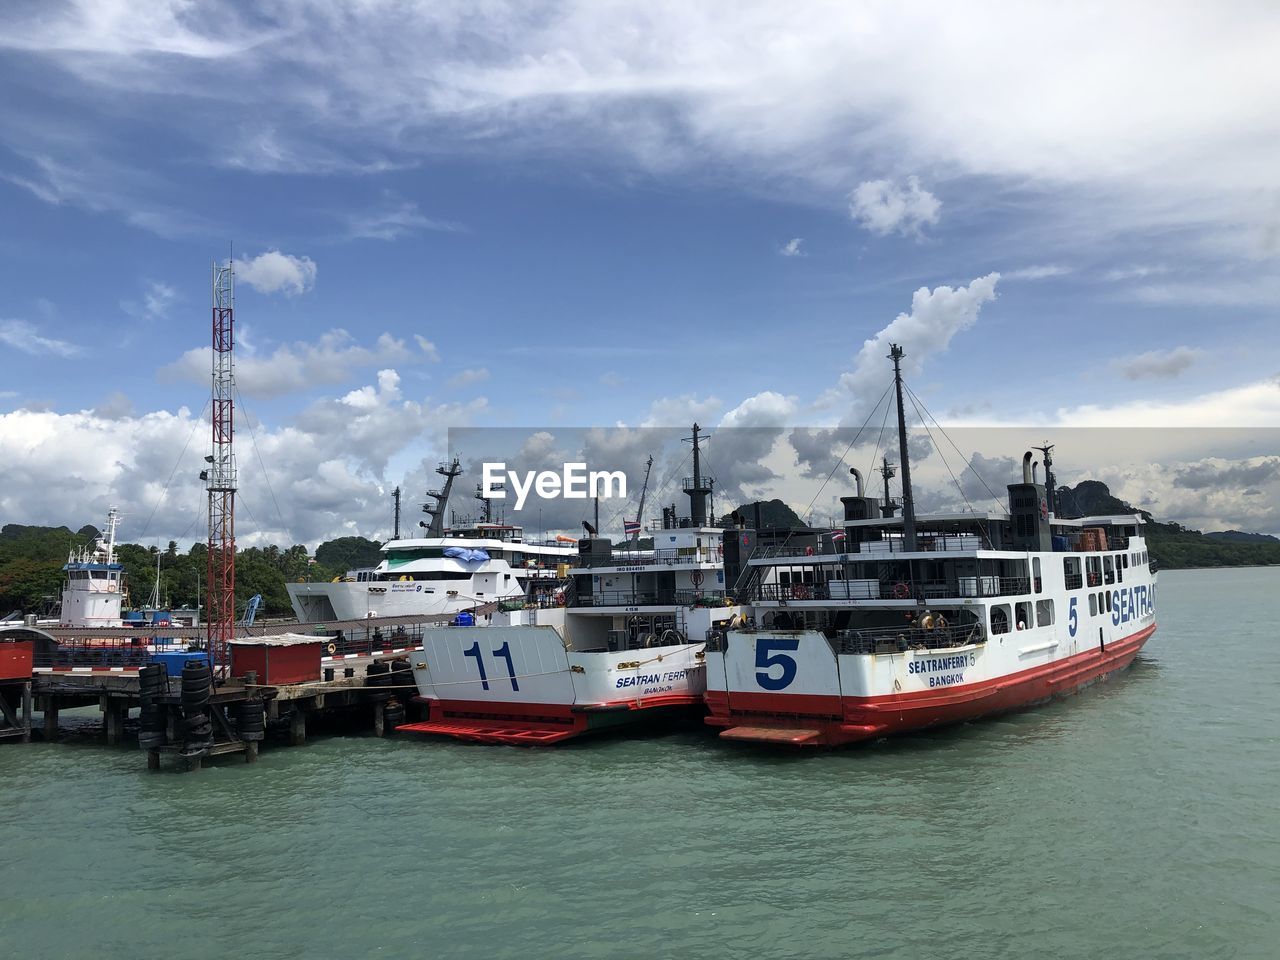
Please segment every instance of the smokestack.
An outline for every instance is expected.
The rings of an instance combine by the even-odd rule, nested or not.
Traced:
[[[1028,450],[1024,455],[1022,463],[1023,484],[1031,484],[1033,481],[1032,476],[1031,463],[1033,454]]]
[[[848,470],[855,479],[856,487],[856,496],[860,498],[864,497],[864,480],[862,474],[857,468],[852,467]]]

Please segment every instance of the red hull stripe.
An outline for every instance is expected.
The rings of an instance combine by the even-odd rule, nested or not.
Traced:
[[[445,735],[474,742],[531,745],[553,743],[590,732],[592,714],[637,714],[636,721],[643,713],[666,708],[696,706],[702,704],[702,697],[694,695],[670,695],[646,698],[642,703],[632,700],[584,705],[457,700],[444,701],[415,696],[415,702],[428,705],[430,717],[427,721],[399,726],[397,730],[419,733]]]
[[[720,736],[729,739],[792,743],[798,745],[833,745],[962,721],[1039,702],[1073,692],[1093,680],[1126,667],[1155,630],[1154,625],[1106,646],[1105,651],[1089,650],[1057,662],[1036,666],[1013,674],[956,687],[871,697],[833,697],[709,691],[706,697],[710,711],[706,723],[726,728]],[[761,730],[786,731],[782,735],[764,734]],[[816,736],[800,736],[809,731]]]

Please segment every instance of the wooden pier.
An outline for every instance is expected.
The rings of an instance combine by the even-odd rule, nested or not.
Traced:
[[[248,647],[267,646],[276,660],[263,660],[268,676],[244,669],[228,668],[234,676],[211,684],[199,707],[210,723],[208,738],[188,739],[182,674],[166,675],[160,691],[144,691],[146,669],[157,670],[143,655],[116,658],[120,663],[82,663],[68,655],[77,638],[55,644],[47,633],[29,642],[24,663],[7,671],[18,676],[0,678],[0,739],[57,741],[62,711],[96,705],[102,714],[103,742],[113,746],[127,744],[126,724],[133,715],[144,727],[138,739],[149,770],[159,770],[166,756],[187,770],[197,770],[213,758],[236,754],[253,764],[268,731],[272,742],[300,746],[306,743],[308,728],[318,721],[339,718],[352,729],[372,730],[378,736],[389,735],[413,708],[414,687],[408,659],[417,638],[405,630],[425,622],[413,617],[414,623],[358,624],[336,649],[332,634],[295,639],[312,650],[314,661],[281,673],[279,665],[287,662],[287,640],[274,631],[241,641]],[[44,651],[33,663],[29,647]],[[285,676],[289,682],[272,681],[272,672]],[[42,722],[37,726],[32,715],[39,712]],[[13,640],[19,628],[6,631]],[[205,663],[199,652],[189,655]],[[11,652],[17,646],[0,643]],[[33,631],[22,631],[25,640]]]

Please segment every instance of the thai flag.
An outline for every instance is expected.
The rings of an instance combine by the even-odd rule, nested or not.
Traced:
[[[846,536],[843,531],[833,531],[830,535],[831,540],[838,543],[844,540]]]
[[[624,520],[624,532],[627,537],[633,537],[638,536],[641,532],[641,525],[639,521]]]

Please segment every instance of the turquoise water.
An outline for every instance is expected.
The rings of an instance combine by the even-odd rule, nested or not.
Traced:
[[[1280,748],[1276,708],[1280,647],[1274,621],[1280,569],[1165,572],[1160,581],[1160,630],[1130,672],[1070,700],[1018,715],[838,753],[780,754],[726,745],[695,731],[646,740],[610,739],[539,751],[423,740],[313,739],[305,748],[269,747],[255,767],[227,761],[196,774],[147,773],[141,752],[75,743],[0,746],[0,932],[22,958],[603,957],[1275,958],[1280,955]]]

